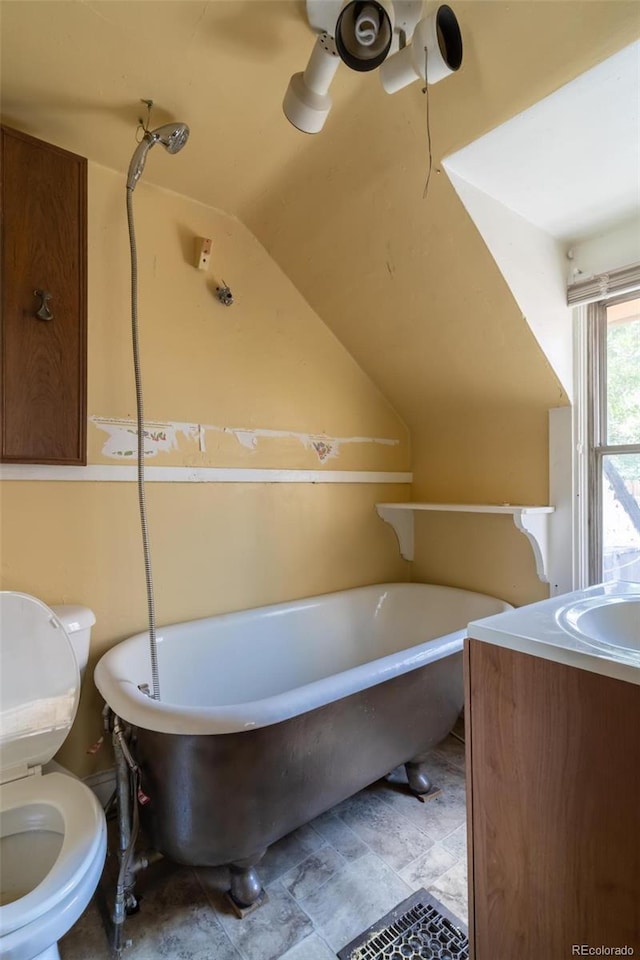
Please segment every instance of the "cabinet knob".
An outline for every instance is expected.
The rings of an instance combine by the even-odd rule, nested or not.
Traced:
[[[37,289],[34,292],[34,296],[40,298],[41,302],[39,307],[35,313],[35,317],[41,320],[46,321],[54,319],[54,315],[50,310],[47,303],[52,299],[52,295],[48,291]]]

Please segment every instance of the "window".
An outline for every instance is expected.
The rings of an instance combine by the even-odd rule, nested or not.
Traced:
[[[588,408],[587,423],[588,445],[588,503],[589,579],[592,583],[616,579],[640,581],[640,297],[628,295],[590,304],[587,309],[588,349]]]

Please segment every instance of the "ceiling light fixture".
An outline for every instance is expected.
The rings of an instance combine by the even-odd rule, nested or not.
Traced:
[[[283,110],[288,120],[302,132],[317,133],[322,129],[332,106],[329,90],[341,60],[354,71],[367,72],[380,68],[382,84],[386,92],[393,93],[420,77],[431,85],[458,69],[462,62],[462,40],[456,17],[450,7],[441,5],[428,17],[421,19],[423,0],[307,0],[307,15],[312,28],[319,33],[305,71],[292,75],[283,102]]]
[[[461,32],[455,15],[449,6],[441,5],[429,16],[421,20],[415,28],[411,43],[385,61],[380,68],[380,77],[383,87],[387,93],[392,94],[418,79],[429,84],[434,84],[459,69],[462,63],[463,49]]]
[[[304,73],[296,73],[291,78],[283,102],[283,109],[286,117],[296,128],[306,133],[316,133],[321,130],[332,106],[332,100],[328,92],[340,62],[334,37],[322,32],[315,43],[308,63]]]
[[[387,0],[348,0],[337,18],[334,35],[338,53],[342,61],[353,70],[360,72],[368,72],[380,66],[388,55],[393,41],[394,19],[393,4]]]

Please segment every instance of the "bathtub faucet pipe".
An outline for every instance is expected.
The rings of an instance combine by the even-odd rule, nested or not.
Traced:
[[[129,749],[124,729],[119,717],[112,712],[112,740],[116,764],[116,774],[118,810],[119,847],[118,851],[119,868],[112,916],[112,949],[118,957],[125,946],[123,935],[125,917],[138,911],[139,906],[135,891],[135,873],[133,857],[139,829],[139,815],[137,797],[139,786],[139,769]]]

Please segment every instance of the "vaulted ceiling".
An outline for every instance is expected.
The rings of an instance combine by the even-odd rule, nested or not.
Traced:
[[[4,0],[1,5],[3,121],[125,172],[134,147],[140,98],[154,98],[153,126],[173,117],[190,123],[191,140],[178,158],[154,151],[144,178],[239,216],[249,227],[411,426],[421,423],[435,404],[455,409],[549,406],[562,401],[563,394],[491,258],[441,168],[441,159],[543,97],[640,36],[640,9],[635,0],[519,0],[463,0],[453,4],[464,34],[465,60],[459,73],[430,88],[427,100],[417,83],[391,97],[384,93],[375,74],[356,74],[341,66],[331,91],[335,105],[322,134],[307,137],[287,124],[280,105],[290,75],[305,67],[313,39],[299,0],[51,0]],[[434,172],[424,196],[428,165],[427,106],[429,113]],[[226,278],[238,292],[251,277]]]

